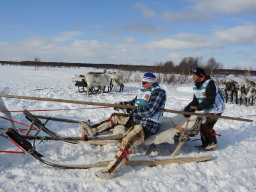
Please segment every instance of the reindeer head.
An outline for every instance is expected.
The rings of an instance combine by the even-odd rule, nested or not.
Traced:
[[[248,90],[250,91],[248,92],[246,97],[248,98],[253,97],[256,93],[256,87],[252,87]]]
[[[225,85],[225,89],[226,91],[230,91],[234,89],[235,89],[235,83],[233,82],[226,82]]]
[[[256,87],[252,87],[251,86],[250,91],[254,96],[256,92]]]
[[[250,87],[255,87],[255,82],[251,81],[249,83]]]

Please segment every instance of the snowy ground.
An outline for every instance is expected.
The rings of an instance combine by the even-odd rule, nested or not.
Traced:
[[[0,191],[26,191],[30,192],[39,191],[124,191],[187,191],[199,192],[214,191],[242,192],[249,191],[256,191],[256,122],[256,111],[252,106],[246,107],[233,104],[227,104],[227,108],[223,115],[251,119],[255,121],[252,123],[220,119],[215,126],[217,133],[223,135],[218,138],[219,147],[216,151],[204,152],[198,151],[194,146],[200,144],[199,135],[195,137],[184,146],[177,157],[197,157],[205,155],[213,155],[213,159],[207,162],[183,164],[172,164],[167,166],[147,167],[123,167],[116,178],[108,181],[100,180],[94,176],[94,172],[101,168],[95,168],[84,170],[69,170],[51,167],[43,164],[29,155],[0,153]],[[126,83],[123,93],[115,92],[105,93],[103,97],[99,94],[88,97],[78,91],[71,79],[76,75],[83,74],[89,71],[103,71],[90,68],[71,69],[67,68],[38,68],[28,67],[0,66],[0,83],[1,90],[6,87],[6,94],[15,95],[66,99],[107,103],[118,101],[130,100],[135,96],[140,85],[136,83]],[[57,162],[71,164],[87,164],[96,162],[100,160],[111,160],[118,149],[117,145],[93,146],[82,143],[76,145],[62,142],[45,142],[39,145],[37,150],[51,160]],[[114,111],[111,107],[102,109],[61,110],[57,111],[33,112],[35,114],[77,120],[85,120],[89,119],[94,123],[104,120]],[[74,109],[95,107],[74,104],[3,98],[8,109],[12,111],[26,110],[57,109]],[[168,97],[166,105],[166,109],[182,110],[187,103],[192,99],[191,85],[185,85],[178,87],[162,84],[162,86],[167,92]],[[150,157],[145,156],[146,146],[140,146],[129,159],[139,159],[168,158],[176,145],[161,144],[157,147]],[[49,121],[46,127],[62,136],[80,136],[81,134],[77,124]],[[0,136],[0,150],[19,150],[13,144],[4,138]],[[30,124],[21,112],[13,112],[13,119],[26,124]],[[9,122],[0,118],[0,127],[9,127]],[[165,113],[164,116],[173,116],[176,114]],[[25,128],[24,126],[16,125],[20,128]]]

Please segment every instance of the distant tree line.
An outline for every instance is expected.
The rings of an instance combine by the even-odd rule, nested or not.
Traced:
[[[29,66],[33,66],[37,69],[41,67],[79,67],[77,68],[88,67],[106,69],[106,70],[113,69],[128,71],[135,71],[148,72],[168,74],[178,74],[189,75],[191,68],[196,67],[201,67],[205,69],[206,73],[211,75],[220,74],[226,74],[226,75],[230,74],[239,75],[239,74],[244,75],[250,73],[250,75],[256,75],[256,71],[250,70],[228,69],[223,69],[223,65],[219,62],[217,62],[214,58],[210,58],[206,63],[203,63],[201,59],[192,57],[187,57],[182,59],[178,65],[175,65],[172,61],[160,62],[152,66],[144,65],[139,65],[117,64],[106,64],[84,63],[79,63],[57,62],[43,62],[37,57],[32,61],[0,61],[0,65],[12,65]]]

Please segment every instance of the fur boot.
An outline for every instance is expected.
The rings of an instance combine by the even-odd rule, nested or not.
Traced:
[[[128,162],[128,157],[131,152],[132,149],[144,142],[144,134],[143,129],[141,125],[134,125],[136,126],[130,128],[123,139],[121,143],[120,149],[115,156],[114,160],[111,161],[107,167],[96,172],[95,173],[96,176],[103,179],[110,179],[116,176],[119,169],[124,165],[127,160]]]

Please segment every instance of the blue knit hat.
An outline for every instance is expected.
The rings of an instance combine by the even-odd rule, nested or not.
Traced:
[[[152,73],[145,73],[142,78],[143,83],[144,82],[148,82],[155,83],[156,81],[156,76]]]

